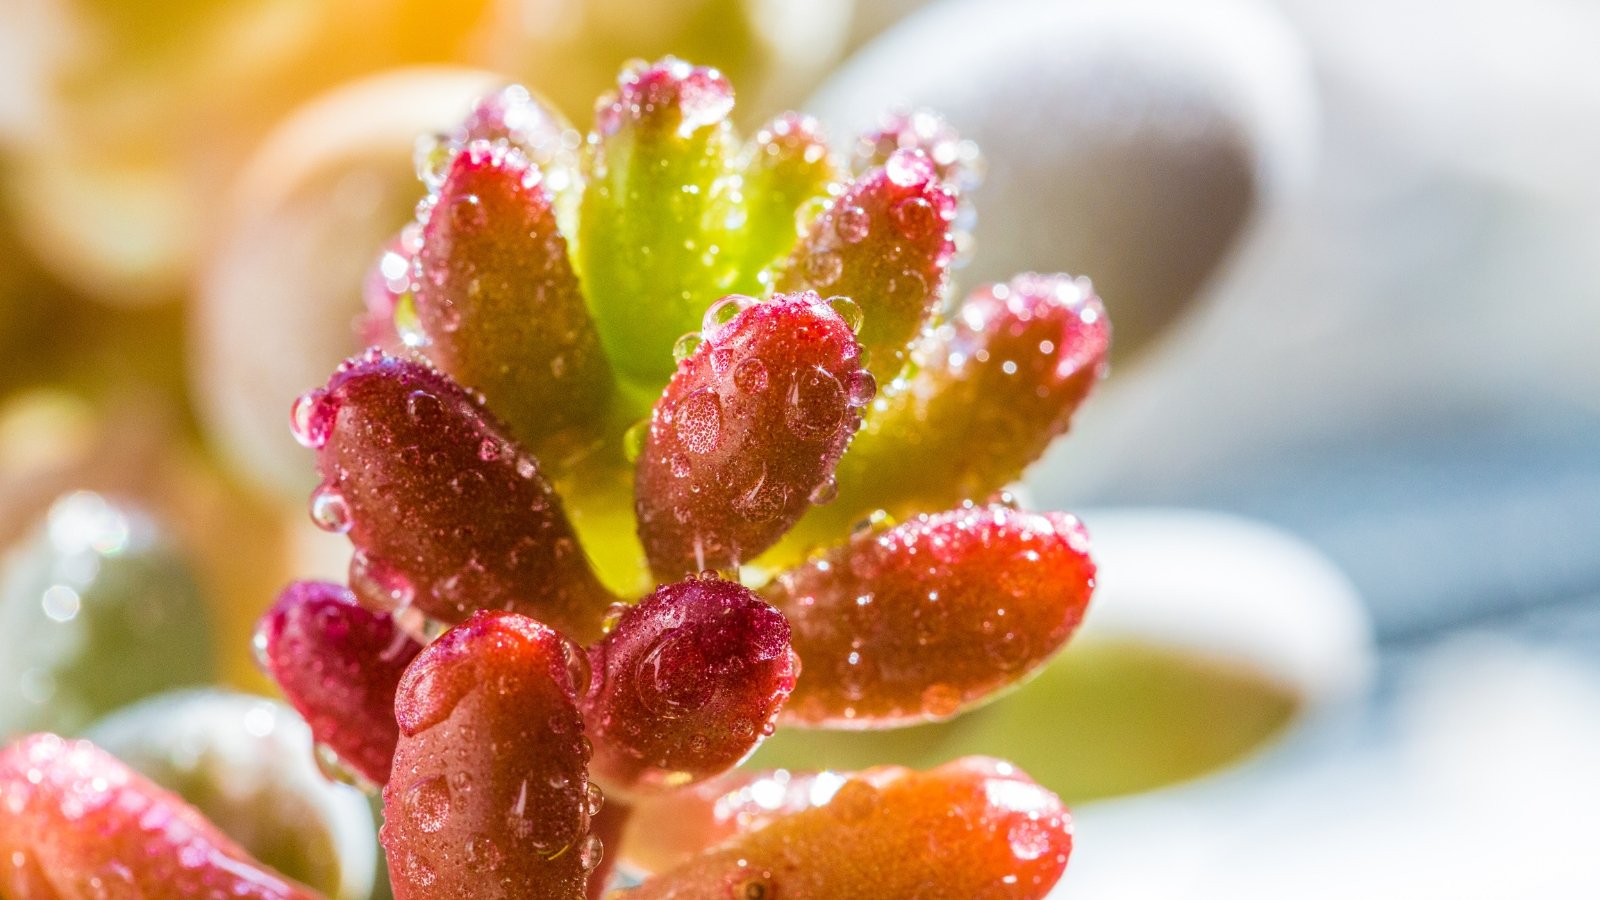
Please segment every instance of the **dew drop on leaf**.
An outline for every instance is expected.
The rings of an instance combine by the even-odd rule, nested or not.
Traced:
[[[637,461],[643,450],[648,436],[650,425],[649,419],[640,419],[628,428],[623,437],[623,446],[626,459],[631,463]]]
[[[849,297],[843,296],[830,297],[827,301],[846,323],[853,332],[859,333],[864,321],[864,313],[859,304]]]
[[[353,522],[347,500],[337,487],[324,483],[313,492],[310,502],[310,515],[313,523],[323,530],[338,534],[346,533],[352,528]]]

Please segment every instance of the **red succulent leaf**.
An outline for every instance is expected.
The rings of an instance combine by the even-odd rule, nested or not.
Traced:
[[[692,578],[661,588],[621,615],[610,632],[589,650],[595,682],[583,705],[595,749],[591,775],[612,795],[635,796],[694,783],[727,771],[744,759],[772,729],[779,708],[794,686],[799,663],[789,645],[790,628],[783,615],[736,582],[713,578]]]
[[[266,669],[310,727],[315,738],[374,786],[388,781],[398,730],[393,709],[396,687],[404,670],[423,646],[399,629],[390,616],[373,612],[359,605],[350,590],[327,582],[297,582],[287,587],[257,625],[256,640]]]
[[[851,728],[882,727],[947,718],[1031,674],[1069,638],[1080,622],[1094,587],[1095,567],[1088,554],[1088,538],[1075,517],[1057,513],[1036,514],[999,506],[965,508],[917,519],[888,530],[858,534],[830,552],[780,576],[762,592],[792,622],[794,646],[806,665],[784,719],[800,725]]]
[[[642,455],[637,461],[635,489],[639,534],[653,570],[661,580],[674,580],[686,573],[734,565],[766,549],[796,521],[819,491],[826,491],[834,466],[860,423],[860,408],[871,401],[876,383],[860,366],[856,337],[833,307],[806,292],[749,304],[723,325],[716,324],[721,312],[736,309],[742,300],[728,297],[708,311],[704,342],[682,363],[654,409]]]
[[[939,181],[933,164],[919,151],[909,150],[892,153],[884,165],[862,175],[814,221],[775,282],[779,291],[813,290],[820,294],[846,296],[860,309],[860,340],[874,374],[886,383],[900,373],[908,346],[927,322],[944,288],[948,265],[954,252],[952,224],[957,212],[954,191]]]
[[[589,786],[586,770],[589,749],[578,708],[573,670],[582,653],[549,627],[514,613],[481,612],[442,635],[416,658],[402,677],[395,706],[400,732],[392,775],[383,793],[385,820],[381,833],[397,900],[489,900],[533,897],[574,900],[585,896],[589,871],[598,863],[602,849],[589,840],[590,818],[600,805],[600,794]]]
[[[744,833],[653,878],[628,896],[630,900],[715,897],[826,900],[848,897],[916,897],[931,900],[1037,900],[1048,894],[1064,872],[1072,848],[1071,819],[1057,797],[1006,763],[973,756],[921,773],[890,769],[845,781],[824,805],[779,817],[762,827]]]
[[[0,894],[12,900],[144,900],[151,897],[244,898],[251,900],[318,900],[318,893],[287,880],[259,863],[179,797],[163,789],[89,743],[39,733],[22,739],[0,751]]]
[[[953,318],[920,341],[914,352],[916,371],[902,389],[884,395],[836,471],[838,494],[834,503],[810,510],[784,542],[794,556],[826,542],[858,520],[880,509],[896,517],[946,508],[969,499],[988,497],[1013,481],[1061,434],[1105,372],[1111,330],[1103,306],[1085,278],[1029,274],[973,292]]]
[[[363,602],[382,608],[407,604],[444,623],[459,622],[476,609],[507,609],[531,615],[581,641],[593,638],[611,598],[598,582],[575,538],[560,503],[532,457],[524,453],[474,397],[445,375],[420,363],[388,357],[374,350],[339,367],[325,388],[307,394],[295,406],[296,435],[316,450],[323,483],[312,498],[312,518],[327,530],[347,532],[357,551],[351,565],[351,585]]]
[[[518,151],[476,140],[454,158],[422,233],[415,310],[426,340],[421,349],[436,365],[460,383],[480,391],[519,441],[545,459],[558,459],[562,451],[584,445],[612,396],[613,379],[568,255],[567,242],[558,229],[551,195],[542,183],[542,172]]]

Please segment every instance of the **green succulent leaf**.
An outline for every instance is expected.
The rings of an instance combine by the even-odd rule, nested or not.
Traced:
[[[605,349],[618,372],[655,389],[674,371],[673,344],[680,335],[697,329],[705,307],[738,286],[743,212],[736,164],[740,148],[728,117],[734,103],[732,88],[719,72],[671,59],[625,72],[616,92],[600,104],[590,141],[589,174],[579,215],[578,266]]]

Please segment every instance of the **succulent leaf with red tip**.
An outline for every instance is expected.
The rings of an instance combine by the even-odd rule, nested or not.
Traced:
[[[413,658],[400,678],[392,731],[327,741],[377,775],[390,748],[384,837],[398,897],[599,897],[622,840],[679,798],[698,802],[739,779],[694,787],[736,765],[774,725],[882,729],[951,716],[1026,678],[1062,646],[1081,619],[1095,578],[1082,528],[1070,516],[983,505],[1058,437],[1103,371],[1109,333],[1103,309],[1083,280],[1033,275],[979,290],[952,316],[942,303],[978,176],[972,146],[928,112],[890,117],[860,141],[853,175],[840,167],[813,120],[788,112],[743,142],[732,125],[733,91],[720,73],[671,59],[630,67],[600,105],[587,143],[533,94],[512,86],[483,99],[456,129],[419,144],[419,173],[429,193],[378,267],[368,297],[377,316],[393,308],[392,328],[367,327],[388,346],[352,360],[294,406],[295,434],[318,454],[313,519],[352,540],[351,587],[370,614],[339,594],[269,615],[273,671],[313,721],[348,707],[350,727],[375,719],[396,660],[350,674],[349,691],[309,700],[306,671],[347,671],[350,657],[381,651],[384,614],[424,641],[439,623],[456,625]],[[922,775],[889,769],[807,782],[806,793],[709,823],[672,853],[679,863],[627,897],[1042,897],[1060,875],[1070,849],[1069,823],[1054,796],[1001,764],[969,759]],[[301,619],[324,606],[354,639]],[[598,815],[597,783],[621,798]],[[859,519],[905,525],[852,533]]]
[[[949,508],[967,499],[986,499],[1016,479],[1061,434],[1106,370],[1111,335],[1105,309],[1086,279],[1055,275],[1024,274],[1005,284],[988,285],[974,292],[951,318],[918,342],[913,351],[916,367],[906,384],[884,394],[834,475],[838,489],[834,503],[812,508],[788,535],[773,560],[787,563],[879,509],[899,517]]]
[[[775,282],[779,291],[807,290],[850,298],[860,313],[860,337],[874,375],[886,384],[900,373],[907,347],[929,319],[943,290],[954,249],[952,225],[956,215],[956,196],[952,188],[939,180],[933,163],[919,150],[898,150],[880,166],[858,177],[811,225]]]
[[[257,648],[267,670],[311,728],[314,737],[372,785],[383,785],[389,777],[398,731],[394,713],[395,692],[402,674],[423,646],[399,628],[392,617],[363,608],[348,589],[327,582],[297,582],[287,587],[257,626]]]
[[[1093,590],[1095,567],[1088,555],[1088,538],[1075,518],[1062,514],[1034,514],[991,505],[920,517],[899,527],[856,535],[833,551],[779,577],[763,593],[793,623],[795,648],[807,666],[785,715],[786,721],[813,726],[868,727],[946,719],[1024,678],[1056,652],[1078,626]]]
[[[739,198],[735,164],[739,148],[728,117],[734,106],[733,88],[719,72],[672,59],[624,71],[615,94],[602,100],[597,110],[588,181],[581,205],[578,239],[580,267],[601,334],[612,359],[625,374],[655,383],[673,370],[669,350],[677,336],[691,330],[706,307],[717,298],[736,289]]]
[[[813,493],[823,487],[860,422],[860,410],[876,392],[872,376],[859,366],[859,347],[848,324],[833,307],[808,292],[747,304],[723,325],[714,321],[723,308],[737,309],[741,301],[728,299],[708,313],[705,339],[682,364],[655,407],[645,445],[637,463],[635,489],[640,535],[654,572],[665,579],[711,568],[726,568],[752,558],[776,541],[811,504]]]
[[[778,897],[796,900],[831,900],[844,897],[915,897],[933,900],[1038,900],[1048,893],[1063,872],[1072,849],[1071,819],[1057,798],[1006,763],[975,757],[954,761],[924,774],[892,769],[845,781],[824,805],[785,815],[694,857],[625,895],[631,900],[703,897]]]
[[[17,900],[79,900],[85,898],[136,900],[152,897],[235,897],[253,900],[317,900],[318,894],[263,867],[189,805],[87,742],[68,740],[48,733],[21,739],[0,751],[0,895]]]
[[[316,448],[323,483],[312,499],[312,516],[324,529],[346,532],[358,551],[352,566],[352,586],[363,600],[380,608],[411,604],[427,616],[448,623],[459,622],[476,609],[505,609],[526,612],[583,640],[594,636],[611,598],[596,579],[565,518],[559,499],[543,478],[538,463],[521,449],[477,400],[444,374],[415,362],[371,353],[342,365],[325,388],[302,397],[297,418],[303,439]]]
[[[727,771],[746,757],[772,728],[780,706],[794,687],[798,664],[790,645],[790,627],[782,614],[737,583],[713,577],[688,579],[662,588],[621,614],[608,634],[589,650],[594,682],[584,701],[585,718],[596,750],[590,770],[611,795],[627,796],[686,786]]]
[[[418,250],[415,304],[424,354],[455,380],[478,389],[523,445],[546,459],[558,459],[587,442],[611,398],[614,382],[557,224],[552,195],[543,183],[543,171],[517,150],[475,140],[454,158],[439,189]]]
[[[590,841],[589,822],[603,800],[587,779],[589,747],[584,735],[572,669],[577,652],[553,629],[512,612],[479,612],[429,645],[409,666],[400,684],[395,707],[400,730],[392,774],[384,790],[385,821],[382,836],[397,900],[480,900],[484,898],[584,898],[588,871],[598,864],[601,848]]]

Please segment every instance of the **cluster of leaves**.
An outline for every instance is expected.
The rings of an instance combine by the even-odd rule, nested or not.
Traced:
[[[1058,799],[1007,764],[973,757],[922,774],[889,768],[850,775],[731,772],[775,727],[884,728],[953,717],[1038,670],[1076,630],[1095,582],[1085,532],[1070,515],[1024,511],[998,493],[1062,431],[1103,370],[1110,336],[1103,308],[1083,279],[1028,274],[947,305],[948,270],[963,241],[964,191],[973,181],[971,147],[930,114],[889,117],[862,141],[849,172],[809,118],[785,113],[742,142],[729,122],[734,94],[719,73],[670,59],[626,70],[585,140],[525,89],[509,88],[482,100],[457,130],[418,148],[427,197],[373,272],[363,333],[374,346],[294,404],[293,431],[318,457],[312,519],[354,545],[348,584],[291,584],[262,622],[257,651],[321,744],[360,780],[384,791],[383,841],[397,898],[600,897],[619,855],[655,871],[629,898],[1042,897],[1063,873],[1071,846],[1070,820]],[[40,735],[0,756],[0,886],[19,898],[167,895],[296,898],[310,895],[259,866],[175,799],[88,746]]]

